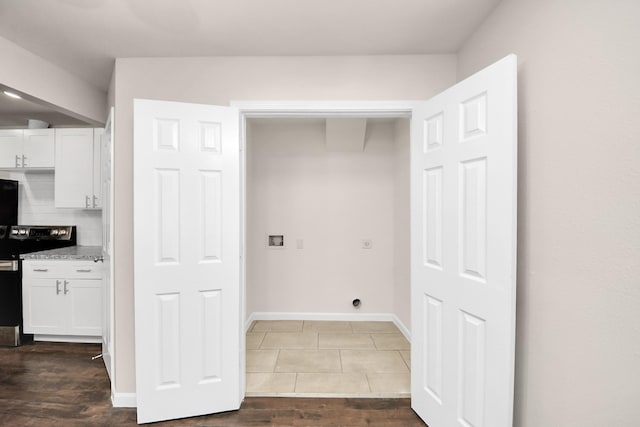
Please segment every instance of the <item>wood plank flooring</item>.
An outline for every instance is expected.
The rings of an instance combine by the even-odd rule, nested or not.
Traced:
[[[91,344],[35,343],[16,348],[0,348],[0,426],[49,426],[53,427],[100,426],[136,426],[135,408],[112,408],[110,401],[110,386],[102,360],[91,361],[91,357],[100,352],[100,345]],[[160,426],[332,426],[352,426],[409,427],[426,425],[411,411],[409,399],[378,399],[356,398],[327,399],[317,398],[254,398],[246,398],[240,410],[226,413],[153,424]]]

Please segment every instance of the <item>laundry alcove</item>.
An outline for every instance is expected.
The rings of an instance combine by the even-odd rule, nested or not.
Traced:
[[[410,322],[409,197],[409,118],[342,118],[308,117],[304,118],[251,118],[246,121],[246,298],[247,329],[257,320],[273,320],[394,321],[405,334]],[[280,246],[269,245],[270,236],[284,236],[284,244]],[[352,302],[356,297],[362,304],[355,308]]]

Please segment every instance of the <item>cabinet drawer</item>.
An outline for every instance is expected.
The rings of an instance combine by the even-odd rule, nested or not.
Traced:
[[[102,264],[96,263],[92,261],[85,261],[81,260],[77,261],[70,260],[50,261],[52,260],[40,261],[30,261],[23,261],[23,274],[25,279],[50,278],[73,278],[98,279],[102,279]]]
[[[44,278],[63,277],[65,270],[64,266],[57,263],[46,262],[28,261],[23,261],[23,274],[24,278]]]
[[[89,262],[83,262],[77,263],[71,262],[66,266],[66,270],[65,277],[71,278],[102,279],[102,266],[99,264],[91,261]]]

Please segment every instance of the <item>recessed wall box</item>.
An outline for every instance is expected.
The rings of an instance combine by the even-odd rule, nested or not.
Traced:
[[[279,235],[275,234],[273,235],[269,234],[267,238],[267,244],[269,248],[284,248],[285,246],[285,242],[284,235]]]

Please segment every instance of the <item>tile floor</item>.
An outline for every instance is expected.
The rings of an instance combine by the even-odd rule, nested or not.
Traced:
[[[246,334],[247,351],[246,360],[247,382],[246,396],[313,396],[336,397],[408,397],[410,393],[410,344],[392,322],[281,321],[255,321]]]

